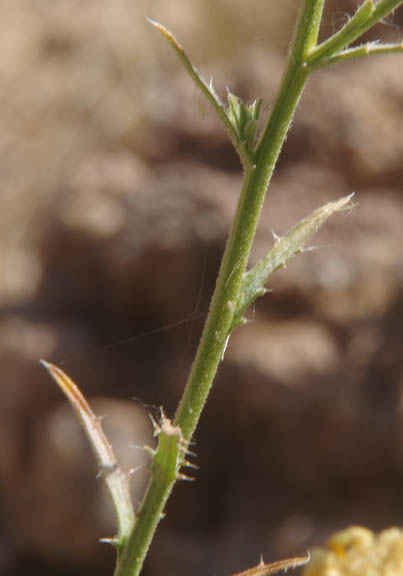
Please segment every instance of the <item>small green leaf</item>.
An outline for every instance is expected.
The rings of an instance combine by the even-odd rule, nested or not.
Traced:
[[[258,122],[262,100],[256,100],[251,104],[247,105],[241,98],[233,94],[228,89],[227,94],[227,100],[228,104],[227,111],[227,116],[236,133],[239,140],[246,148],[250,155],[253,153],[256,137]]]
[[[240,105],[241,102],[239,98],[230,92],[228,90],[227,96],[228,106],[227,111],[227,115],[239,139],[241,134],[240,125],[240,118],[241,114]]]
[[[253,151],[254,146],[256,138],[257,130],[257,121],[254,119],[250,119],[247,123],[244,129],[244,133],[246,144],[247,147],[249,152],[252,153]]]
[[[255,299],[265,293],[265,285],[269,277],[277,270],[285,265],[288,260],[297,254],[303,251],[307,242],[319,229],[324,224],[328,218],[334,214],[351,208],[353,205],[351,201],[352,195],[333,202],[329,203],[315,211],[309,216],[297,224],[289,233],[282,237],[276,239],[275,243],[265,256],[251,269],[245,273],[243,280],[236,312],[233,323],[233,328],[239,324],[246,310]]]
[[[250,111],[252,115],[255,120],[258,120],[261,110],[261,108],[263,100],[261,99],[256,99],[250,106]]]

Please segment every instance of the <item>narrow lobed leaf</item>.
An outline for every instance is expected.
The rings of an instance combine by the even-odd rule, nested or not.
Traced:
[[[311,70],[317,69],[345,59],[371,54],[393,52],[399,50],[372,50],[365,52],[365,46],[371,46],[371,43],[360,47],[360,52],[357,52],[355,47],[351,48],[351,53],[348,47],[376,24],[380,22],[389,15],[393,13],[399,6],[403,5],[403,0],[365,0],[358,8],[356,12],[341,29],[314,49],[312,50],[306,63]],[[395,47],[397,48],[400,44],[396,44]]]
[[[365,31],[365,27],[374,10],[374,4],[373,0],[365,0],[358,8],[355,13],[346,23],[343,27],[329,38],[316,47],[311,53],[306,64],[313,66],[320,62],[324,62],[336,53],[346,48],[352,42],[356,39]]]
[[[342,51],[333,56],[325,62],[317,66],[317,68],[329,65],[372,55],[377,55],[399,53],[403,52],[403,43],[390,44],[386,43],[382,43],[374,41],[351,48]]]
[[[300,222],[286,235],[277,239],[275,243],[266,255],[251,269],[245,273],[240,293],[240,298],[234,320],[233,327],[241,323],[242,316],[251,303],[258,297],[264,294],[266,290],[265,285],[269,277],[277,270],[285,265],[288,260],[297,254],[303,251],[307,242],[319,229],[324,224],[328,218],[334,214],[352,207],[351,195],[334,202],[329,203],[313,212],[312,214]]]
[[[197,86],[216,112],[222,122],[239,157],[242,165],[245,170],[249,169],[252,165],[252,160],[250,155],[243,143],[236,128],[236,124],[232,121],[224,104],[214,89],[211,82],[208,84],[193,65],[183,48],[172,33],[164,26],[158,22],[146,17],[147,21],[163,34],[173,48],[188,73]],[[236,116],[236,112],[233,109],[233,112]]]
[[[92,410],[84,396],[76,385],[65,372],[56,366],[41,359],[40,364],[45,367],[70,402],[80,421],[89,440],[99,465],[100,474],[106,483],[115,511],[118,527],[118,538],[112,540],[120,545],[128,538],[135,521],[133,506],[130,495],[127,475],[121,471],[111,445],[108,440],[97,417]]]
[[[309,550],[305,556],[286,559],[267,564],[262,561],[256,566],[234,575],[232,576],[266,576],[282,571],[286,572],[290,569],[294,569],[298,567],[302,566],[306,564],[310,561],[310,555]]]

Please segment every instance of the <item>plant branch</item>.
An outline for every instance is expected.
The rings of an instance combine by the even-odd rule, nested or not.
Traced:
[[[294,35],[291,42],[288,60],[274,103],[273,108],[255,151],[255,162],[257,166],[263,166],[262,184],[265,190],[268,185],[292,119],[310,72],[306,65],[306,59],[316,44],[323,12],[324,0],[313,0],[304,2],[300,9]]]
[[[323,0],[304,0],[301,6],[298,20],[293,37],[288,63],[268,122],[262,136],[260,146],[255,151],[255,166],[246,173],[233,225],[228,239],[204,331],[189,377],[185,390],[175,416],[175,423],[181,428],[185,440],[190,440],[196,427],[209,392],[219,364],[223,356],[230,332],[242,283],[242,278],[249,256],[267,188],[296,108],[308,76],[304,68],[304,61],[306,54],[317,38],[323,6]]]
[[[365,0],[359,7],[355,13],[341,29],[325,41],[312,50],[307,60],[307,64],[311,69],[315,69],[323,67],[333,62],[332,58],[336,56],[347,47],[398,7],[403,4],[403,0],[380,0],[377,2],[374,0]]]
[[[248,260],[266,191],[297,105],[309,74],[304,70],[304,60],[307,52],[317,38],[323,6],[323,0],[304,0],[301,6],[298,20],[291,45],[289,60],[268,122],[262,136],[260,146],[255,153],[255,166],[245,174],[236,214],[223,257],[209,313],[198,350],[193,364],[185,390],[175,416],[175,424],[181,428],[185,441],[190,440],[196,427],[228,340],[242,283],[243,274]]]
[[[316,65],[310,65],[311,70],[314,70],[326,67],[330,65],[373,55],[391,54],[403,52],[403,43],[397,44],[393,44],[374,42],[370,42],[356,47],[346,49],[323,61],[319,61]]]

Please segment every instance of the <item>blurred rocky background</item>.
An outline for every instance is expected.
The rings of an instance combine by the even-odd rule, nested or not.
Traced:
[[[132,470],[133,495],[139,501],[147,480],[142,445],[153,443],[149,413],[158,414],[159,405],[171,416],[183,388],[204,319],[239,190],[240,166],[220,125],[162,38],[143,20],[146,15],[161,21],[174,31],[204,75],[224,94],[226,87],[248,100],[263,96],[266,112],[278,82],[298,4],[297,0],[170,0],[35,0],[1,0],[0,17],[0,575],[13,576],[111,575],[115,553],[98,539],[113,535],[113,519],[90,451],[69,406],[37,361],[42,357],[58,364],[78,382],[104,423],[127,471]],[[356,62],[316,74],[310,81],[274,177],[258,233],[253,260],[272,243],[272,232],[280,234],[321,204],[355,191],[358,205],[352,213],[333,219],[314,241],[315,250],[299,257],[271,280],[272,291],[250,312],[250,324],[234,333],[196,437],[196,482],[177,485],[144,569],[145,576],[226,575],[257,563],[262,552],[267,561],[302,552],[345,524],[362,523],[374,529],[403,524],[403,257],[403,83],[401,55]],[[327,1],[323,35],[341,26],[357,2],[336,0]],[[377,37],[399,42],[402,12],[376,29]]]

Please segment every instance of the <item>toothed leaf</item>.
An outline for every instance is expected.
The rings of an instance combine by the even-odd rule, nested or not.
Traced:
[[[243,280],[236,312],[233,323],[233,328],[240,323],[246,310],[255,299],[266,292],[265,285],[269,277],[277,270],[285,265],[287,261],[298,253],[302,252],[311,236],[316,233],[329,217],[334,214],[352,207],[351,200],[352,196],[348,196],[334,202],[329,203],[313,212],[311,215],[300,222],[287,234],[283,237],[277,238],[273,246],[263,258],[250,270],[245,273]]]

